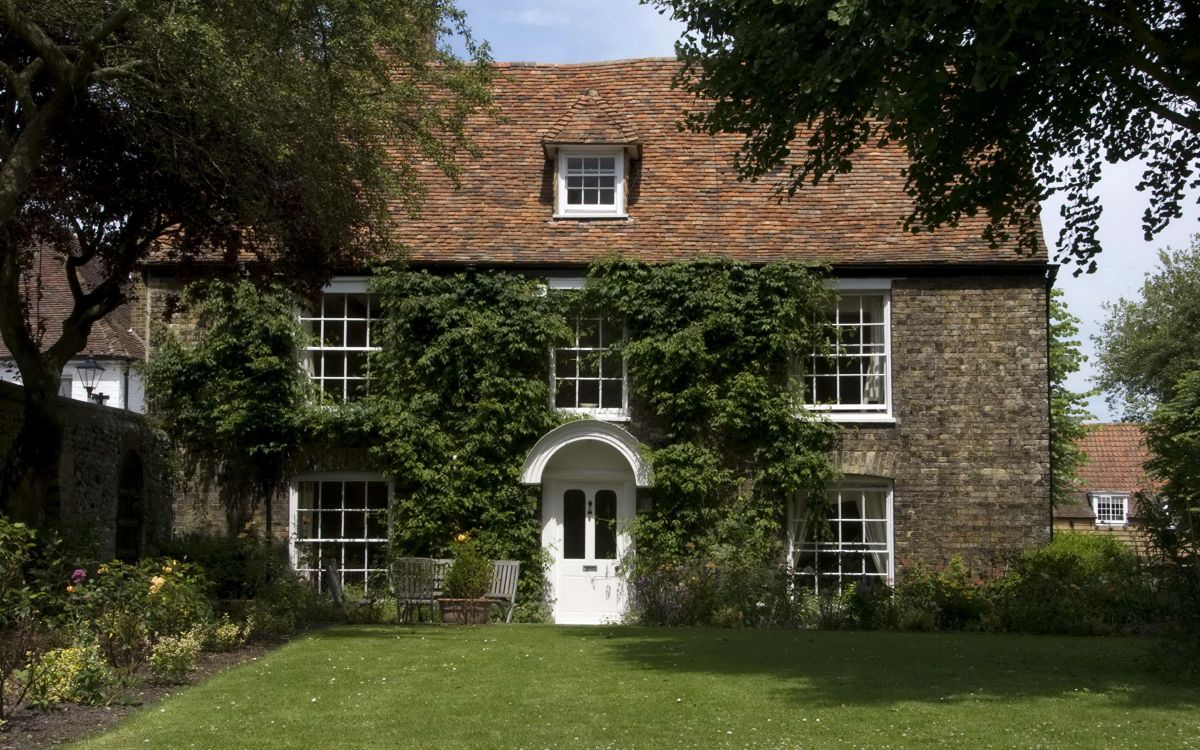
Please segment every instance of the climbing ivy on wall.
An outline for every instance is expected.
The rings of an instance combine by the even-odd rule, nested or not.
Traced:
[[[486,272],[439,275],[424,271],[389,269],[375,275],[371,290],[380,297],[383,317],[373,342],[382,348],[371,358],[369,409],[378,432],[372,451],[396,478],[392,547],[399,554],[442,552],[457,532],[478,532],[489,556],[539,560],[540,539],[536,492],[519,484],[519,472],[526,454],[540,436],[563,421],[550,407],[547,365],[551,346],[569,334],[559,299],[541,292],[537,280],[511,274]]]
[[[653,265],[613,259],[589,269],[588,304],[623,318],[628,333],[624,348],[634,400],[647,411],[652,432],[659,433],[650,452],[655,474],[654,512],[639,519],[637,544],[642,564],[654,565],[691,556],[766,562],[777,556],[787,498],[798,491],[820,493],[835,472],[830,453],[837,433],[830,422],[807,415],[802,406],[796,365],[813,353],[826,350],[830,333],[821,313],[832,298],[816,271],[795,263],[778,263],[756,268],[744,263],[716,259]]]

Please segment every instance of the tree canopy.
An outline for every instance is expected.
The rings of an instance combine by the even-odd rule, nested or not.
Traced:
[[[474,46],[453,4],[426,0],[318,0],[310,3],[267,0],[0,0],[0,332],[18,364],[27,395],[24,430],[0,488],[0,509],[29,476],[56,472],[58,430],[49,407],[63,365],[85,345],[92,324],[123,302],[130,275],[155,248],[173,259],[245,262],[251,272],[277,273],[295,287],[315,287],[335,268],[391,249],[387,228],[392,212],[417,209],[422,194],[414,164],[418,155],[454,176],[460,155],[471,148],[462,131],[465,118],[487,104],[490,78],[486,50]],[[19,286],[34,247],[63,256],[74,303],[58,341],[44,342],[27,317]],[[466,38],[473,60],[463,61],[432,40],[449,31]],[[82,281],[79,269],[88,263],[102,275],[93,286]]]
[[[1063,298],[1064,292],[1057,288],[1051,291],[1050,308],[1050,344],[1049,348],[1051,451],[1052,478],[1051,497],[1055,505],[1067,501],[1076,489],[1079,468],[1088,460],[1078,443],[1088,431],[1084,421],[1095,418],[1087,409],[1086,399],[1093,394],[1073,392],[1068,386],[1066,380],[1072,374],[1078,371],[1087,358],[1080,350],[1078,337],[1080,319],[1071,314]]]
[[[1189,250],[1163,251],[1159,253],[1160,268],[1145,280],[1138,299],[1123,298],[1105,305],[1108,316],[1100,335],[1095,338],[1098,348],[1098,381],[1113,409],[1122,409],[1126,419],[1145,422],[1157,406],[1173,399],[1177,385],[1187,373],[1200,366],[1200,338],[1196,334],[1196,322],[1200,320],[1200,235],[1196,235]]]
[[[1142,227],[1148,240],[1179,215],[1186,191],[1200,185],[1200,6],[1192,0],[1024,0],[1017,2],[842,0],[647,0],[688,25],[677,49],[685,64],[678,81],[714,104],[688,114],[687,123],[698,130],[736,132],[746,136],[736,164],[742,177],[778,177],[785,192],[850,171],[856,151],[873,143],[902,145],[911,160],[905,185],[915,201],[908,228],[938,228],[978,214],[987,218],[984,236],[993,242],[1013,240],[1028,253],[1040,247],[1039,205],[1050,194],[1063,193],[1065,226],[1058,239],[1059,258],[1091,271],[1100,248],[1096,233],[1101,208],[1096,192],[1102,162],[1146,161],[1140,188],[1149,194]]]

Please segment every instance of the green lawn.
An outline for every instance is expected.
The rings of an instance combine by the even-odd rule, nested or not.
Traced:
[[[315,750],[330,748],[621,748],[990,747],[1200,748],[1200,686],[1167,681],[1150,666],[1150,641],[980,635],[652,629],[625,627],[573,628],[511,625],[474,628],[341,627],[303,636],[266,657],[174,695],[79,748],[186,748],[297,747]]]

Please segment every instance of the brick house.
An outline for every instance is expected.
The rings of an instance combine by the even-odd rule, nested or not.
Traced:
[[[866,148],[851,173],[780,203],[768,182],[738,182],[729,159],[740,139],[682,132],[675,126],[692,101],[670,84],[678,62],[664,58],[570,65],[498,64],[495,99],[501,118],[479,118],[471,130],[483,156],[467,165],[457,188],[431,168],[425,174],[429,192],[419,219],[397,212],[394,230],[414,267],[445,270],[496,269],[536,276],[553,289],[577,288],[589,262],[616,252],[644,261],[671,261],[718,254],[757,264],[786,259],[830,264],[840,298],[835,321],[861,343],[851,358],[804,379],[811,407],[845,427],[836,458],[846,480],[831,489],[839,541],[814,545],[798,520],[789,522],[788,550],[797,571],[821,586],[870,575],[890,582],[909,564],[941,565],[957,554],[975,569],[986,569],[1017,550],[1047,540],[1050,533],[1046,257],[1019,256],[1011,247],[988,247],[973,222],[951,231],[904,233],[900,223],[910,204],[903,190],[904,153],[894,148]],[[553,406],[585,417],[551,431],[530,447],[520,481],[541,488],[542,544],[550,557],[549,581],[558,622],[599,622],[619,617],[625,602],[616,564],[633,543],[621,525],[652,499],[653,469],[643,453],[637,415],[630,411],[626,368],[586,371],[576,365],[578,353],[606,347],[603,319],[546,355]],[[292,548],[336,556],[345,575],[360,577],[379,570],[387,532],[369,519],[389,502],[390,483],[349,451],[306,458],[274,505],[275,533],[289,538]],[[365,276],[349,274],[332,280],[321,304],[301,316],[313,339],[306,366],[321,388],[336,399],[352,399],[363,389],[374,309]],[[307,519],[333,504],[356,519],[354,538],[325,534]],[[168,266],[148,266],[144,289],[151,312],[177,287]],[[203,514],[176,508],[177,528],[204,528]],[[801,499],[794,500],[788,518],[799,519]]]
[[[1137,492],[1154,490],[1143,466],[1150,457],[1141,425],[1126,423],[1105,423],[1092,426],[1078,444],[1088,458],[1080,469],[1076,492],[1071,503],[1054,508],[1054,530],[1113,535],[1139,553],[1146,553],[1146,539],[1140,528],[1135,499]]]

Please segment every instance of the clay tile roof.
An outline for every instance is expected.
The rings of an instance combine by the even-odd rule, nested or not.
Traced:
[[[22,278],[22,292],[26,297],[31,315],[43,331],[42,340],[43,348],[48,348],[62,333],[62,322],[71,312],[73,303],[62,259],[49,250],[40,250],[35,253],[33,267]],[[89,353],[99,358],[143,359],[145,350],[142,341],[132,333],[132,313],[130,303],[125,303],[94,324],[81,356]],[[91,266],[84,266],[81,272],[81,283],[86,289],[99,283],[99,270]],[[13,355],[0,339],[0,358],[9,359]],[[40,293],[37,285],[40,278]]]
[[[493,97],[499,115],[481,115],[468,122],[468,133],[481,150],[480,158],[465,162],[458,188],[428,164],[417,167],[428,189],[420,216],[413,218],[399,202],[394,209],[394,235],[415,263],[580,267],[614,253],[649,261],[684,259],[702,255],[725,255],[756,263],[793,259],[839,266],[1013,264],[1046,262],[1044,251],[1035,258],[1018,255],[1011,245],[992,248],[980,238],[985,219],[966,219],[959,228],[906,234],[900,224],[912,205],[904,190],[907,158],[898,146],[863,148],[851,171],[830,184],[803,187],[792,199],[778,199],[772,176],[752,182],[738,180],[732,161],[742,136],[681,131],[678,125],[687,110],[706,106],[671,84],[679,61],[659,58],[576,64],[497,63]],[[628,219],[554,219],[554,167],[544,148],[546,139],[623,139],[633,136],[639,141],[641,157],[628,174]],[[409,154],[396,149],[397,160]]]
[[[622,145],[639,143],[638,135],[615,109],[609,106],[595,89],[589,89],[578,97],[563,116],[542,136],[543,147],[558,144],[575,144],[596,145],[607,144]]]
[[[1144,441],[1144,434],[1140,425],[1125,423],[1094,424],[1078,443],[1089,459],[1080,469],[1076,502],[1055,508],[1055,516],[1059,518],[1094,518],[1088,498],[1090,492],[1115,492],[1132,494],[1152,486],[1143,467],[1150,455]]]
[[[1147,486],[1147,480],[1143,465],[1149,457],[1140,425],[1124,423],[1095,424],[1078,444],[1090,459],[1079,471],[1080,487],[1084,492],[1101,491],[1134,492]]]

